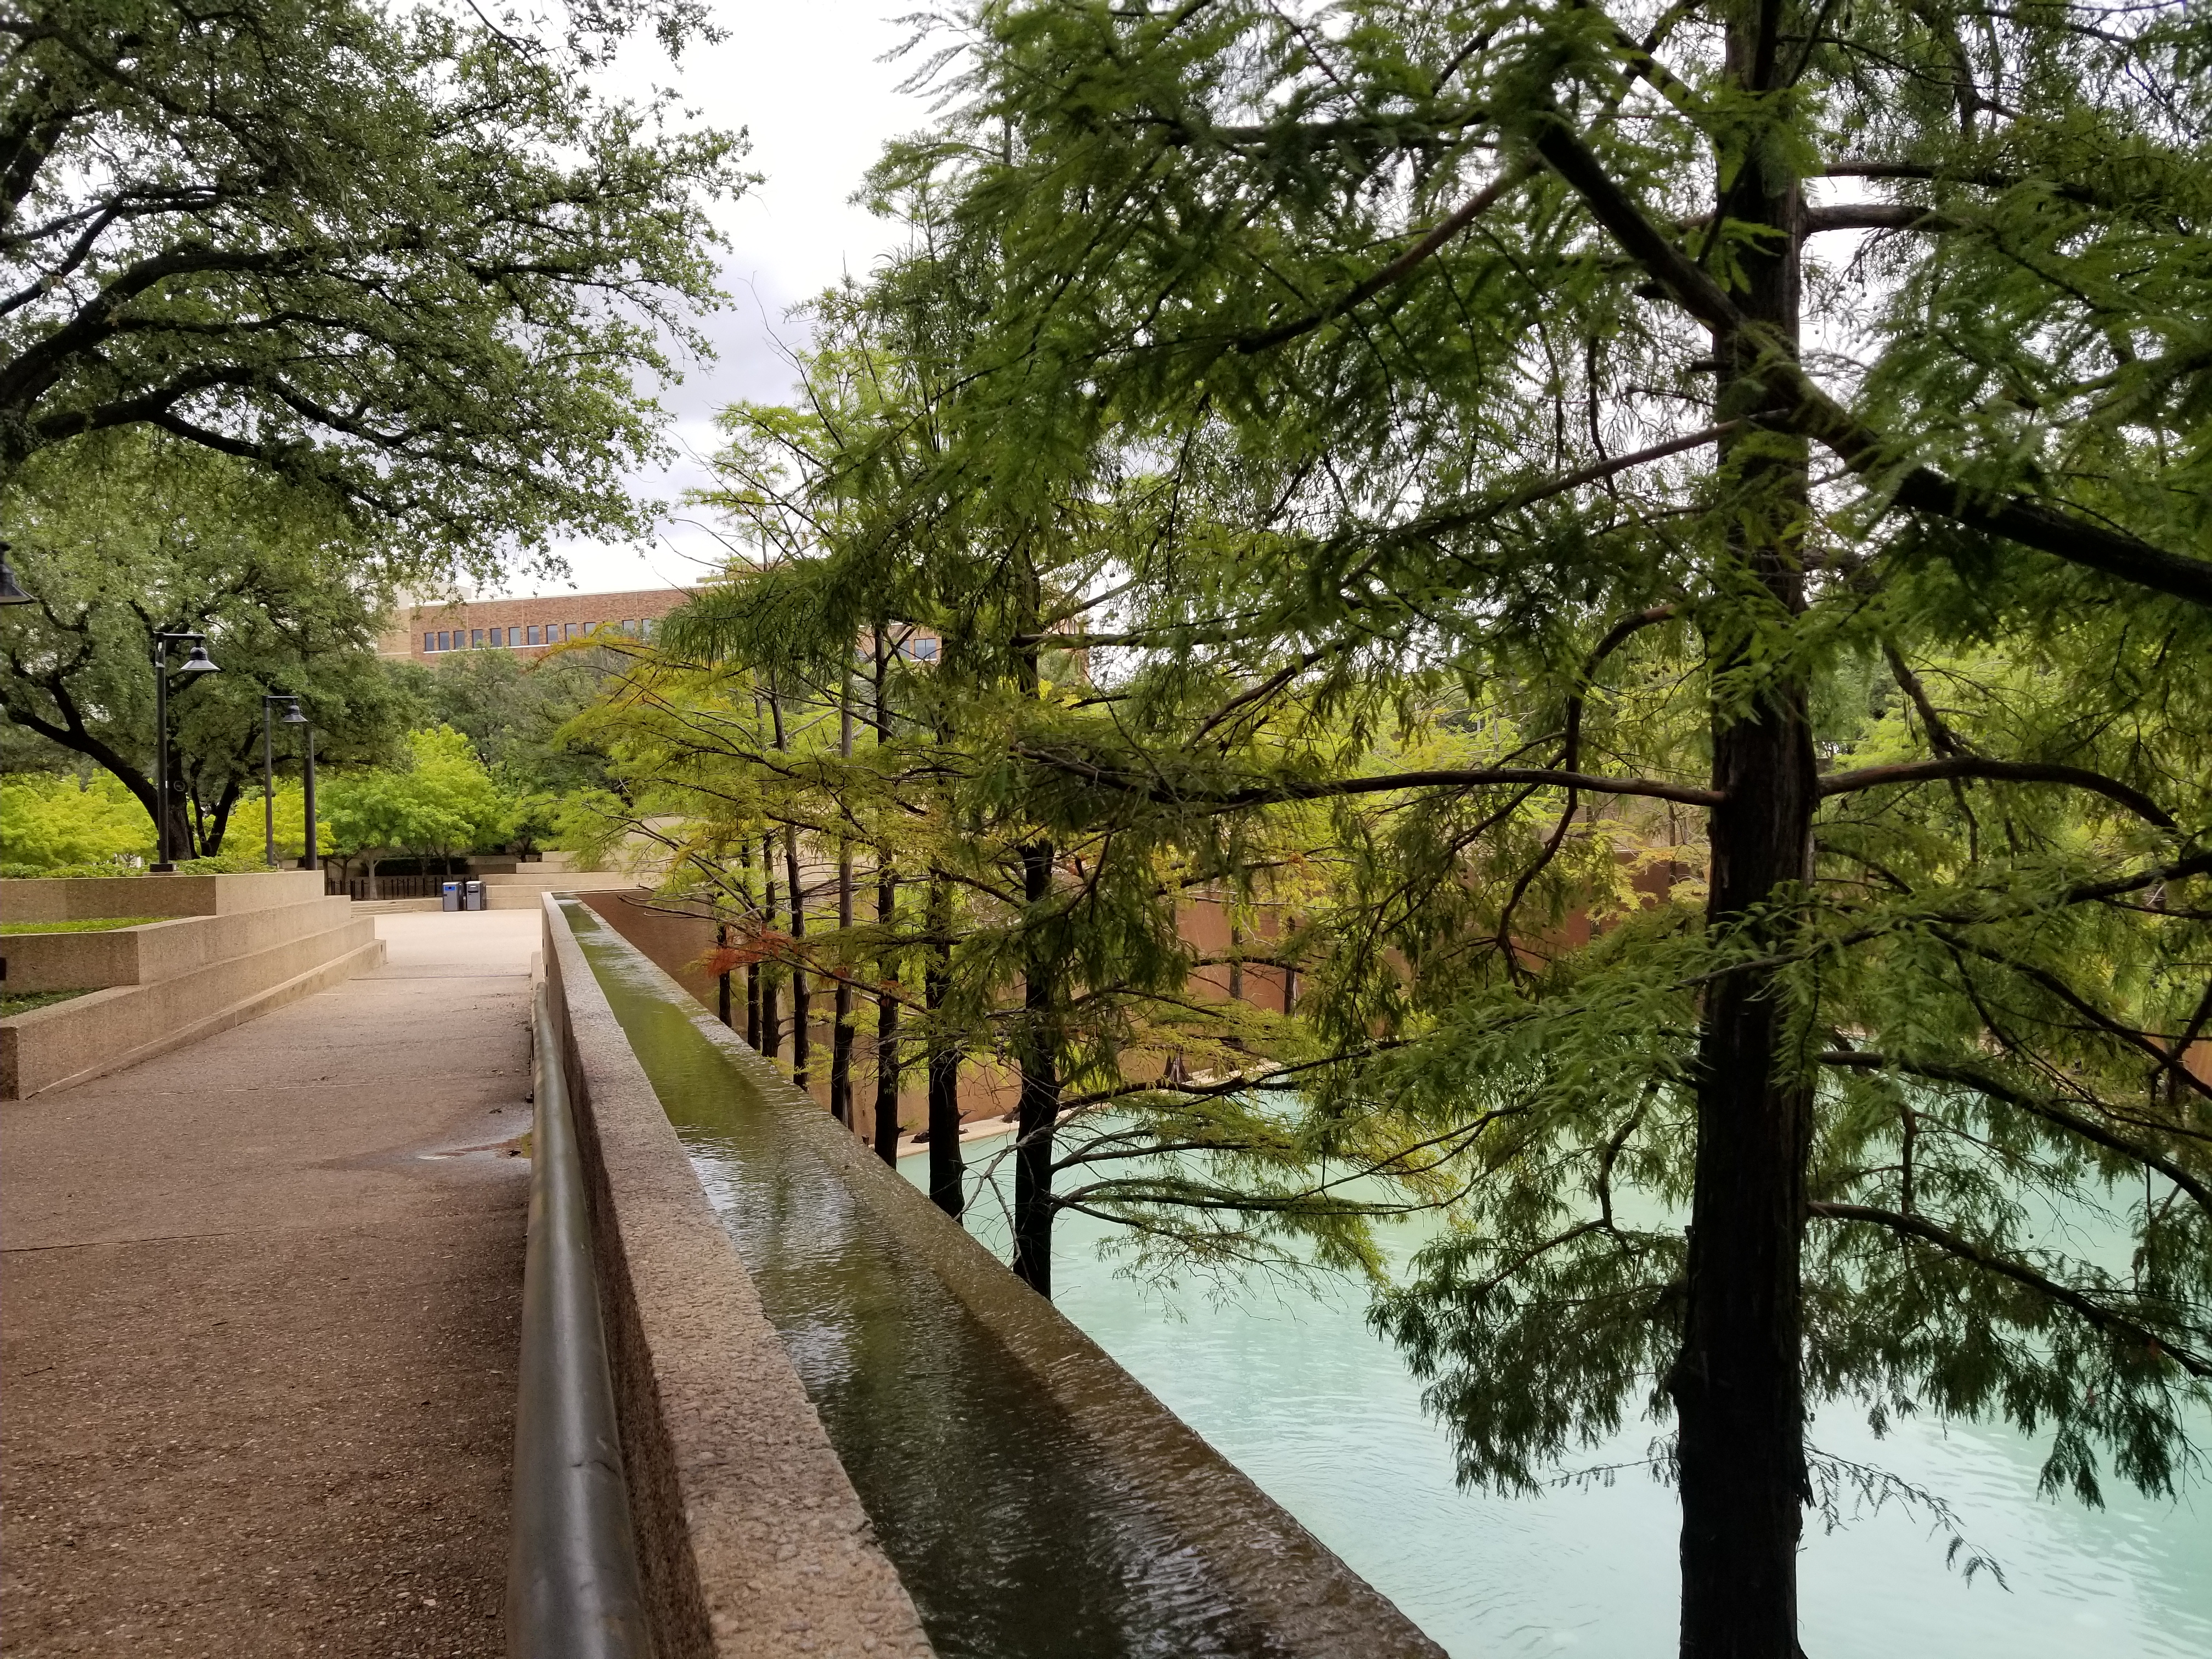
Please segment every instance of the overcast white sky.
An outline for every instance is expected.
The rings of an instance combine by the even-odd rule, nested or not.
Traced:
[[[896,228],[848,202],[886,140],[927,124],[927,100],[897,91],[914,60],[879,61],[907,40],[914,0],[718,0],[717,12],[730,37],[718,46],[693,48],[672,82],[708,125],[750,130],[749,170],[764,176],[761,185],[718,212],[730,240],[722,285],[731,296],[727,307],[706,323],[719,355],[662,394],[676,421],[670,434],[679,450],[703,455],[714,447],[713,414],[733,400],[776,400],[790,395],[793,376],[775,342],[800,343],[804,331],[785,317],[789,309],[851,271],[860,276],[896,240]],[[573,570],[570,585],[520,579],[511,586],[520,595],[574,589],[589,592],[690,585],[714,561],[714,544],[680,513],[651,549],[575,543],[562,549]],[[605,89],[613,96],[671,82],[672,70],[657,51],[641,49]],[[704,476],[696,465],[682,459],[672,471],[636,479],[641,494],[670,501]]]

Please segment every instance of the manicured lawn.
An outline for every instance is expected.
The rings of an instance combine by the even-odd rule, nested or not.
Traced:
[[[0,1019],[89,994],[88,990],[64,989],[12,995],[0,994]]]
[[[167,919],[156,916],[100,918],[74,921],[0,923],[0,935],[98,932],[138,926]]]

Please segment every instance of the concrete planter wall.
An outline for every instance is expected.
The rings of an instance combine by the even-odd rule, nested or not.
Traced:
[[[59,1089],[206,1036],[379,964],[385,952],[372,918],[354,918],[346,899],[321,897],[319,872],[238,876],[0,882],[0,912],[12,921],[75,920],[148,914],[188,902],[210,907],[202,913],[106,933],[0,935],[10,992],[88,988],[92,994],[0,1020],[0,1099],[20,1099]]]
[[[13,879],[0,881],[0,920],[13,922],[77,921],[119,916],[216,915],[304,902],[323,896],[323,875],[311,871],[231,874]]]
[[[349,901],[335,896],[223,914],[192,915],[100,933],[0,935],[0,956],[7,961],[5,984],[10,993],[145,985],[306,937],[344,927],[352,920]]]

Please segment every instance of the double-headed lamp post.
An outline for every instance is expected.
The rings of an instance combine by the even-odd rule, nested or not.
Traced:
[[[173,873],[176,866],[172,857],[171,833],[173,808],[169,750],[167,710],[169,672],[167,654],[170,641],[187,640],[194,642],[186,661],[179,667],[178,673],[194,676],[220,672],[207,654],[204,634],[190,631],[155,632],[154,660],[156,695],[156,800],[157,860],[151,869],[157,873]]]
[[[310,727],[297,696],[288,694],[264,694],[264,861],[273,867],[276,862],[273,811],[273,705],[283,703],[288,707],[281,722],[291,726]],[[305,734],[304,802],[307,843],[301,868],[318,868],[315,854],[316,828],[313,789],[313,736],[311,727]]]

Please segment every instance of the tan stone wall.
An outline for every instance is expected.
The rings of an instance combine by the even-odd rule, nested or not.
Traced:
[[[116,877],[26,878],[0,881],[0,919],[10,922],[80,921],[125,916],[167,916],[223,915],[309,901],[324,896],[324,878],[319,872],[271,872],[228,875],[173,874]]]
[[[363,916],[147,983],[114,987],[0,1020],[0,1099],[15,1100],[68,1086],[222,1030],[379,965],[386,953],[373,918]],[[320,903],[298,908],[320,911]]]
[[[678,588],[592,594],[566,594],[541,598],[460,601],[413,606],[379,641],[379,655],[431,664],[458,649],[492,648],[492,630],[498,629],[497,648],[514,648],[528,657],[542,656],[552,645],[586,636],[594,629],[612,628],[633,634],[688,602],[691,594]],[[509,629],[516,630],[512,647],[507,640]]]
[[[332,896],[222,914],[180,917],[132,927],[96,932],[0,935],[0,957],[7,963],[5,981],[8,991],[18,994],[149,984],[344,926],[352,919],[348,899]]]

